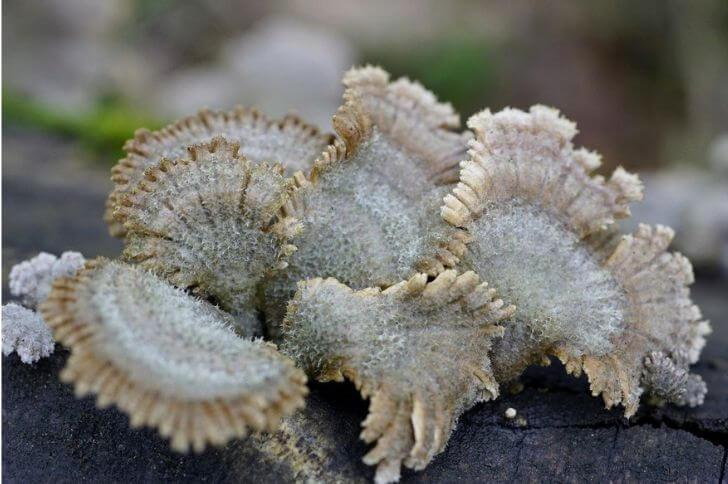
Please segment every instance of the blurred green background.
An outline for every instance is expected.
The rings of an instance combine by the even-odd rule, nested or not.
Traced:
[[[121,156],[121,145],[139,127],[155,128],[204,106],[226,109],[238,104],[255,105],[274,117],[293,110],[328,131],[331,117],[341,99],[340,75],[353,64],[377,63],[395,75],[417,79],[460,112],[463,120],[484,107],[496,110],[509,106],[525,109],[536,102],[554,106],[579,125],[578,143],[603,153],[606,172],[619,164],[644,174],[649,201],[637,208],[643,221],[669,223],[678,228],[678,246],[707,267],[728,267],[728,0],[707,0],[477,1],[397,0],[281,0],[264,2],[237,0],[141,0],[119,1],[77,0],[6,0],[3,4],[3,115],[5,165],[21,162],[30,131],[36,143],[61,143],[67,158],[107,169]],[[683,240],[688,233],[696,240]]]

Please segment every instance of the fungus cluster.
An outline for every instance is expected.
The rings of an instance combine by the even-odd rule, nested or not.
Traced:
[[[460,132],[458,114],[419,84],[403,78],[390,83],[388,74],[375,66],[347,71],[343,105],[333,117],[334,135],[323,134],[293,115],[274,122],[253,110],[203,111],[154,133],[142,129],[124,146],[128,155],[111,170],[115,186],[104,213],[112,235],[125,238],[125,248],[118,261],[96,259],[63,274],[47,269],[42,275],[54,285],[30,296],[57,340],[72,350],[62,378],[74,384],[78,394],[96,393],[99,405],[115,404],[130,416],[131,425],[155,426],[180,451],[220,445],[249,431],[274,430],[280,418],[304,405],[307,377],[322,381],[350,379],[371,405],[360,438],[374,444],[363,460],[377,467],[376,482],[396,482],[402,465],[421,470],[444,448],[461,414],[478,402],[494,399],[530,365],[558,356],[571,374],[587,373],[593,394],[601,395],[607,407],[620,404],[631,417],[644,393],[652,404],[700,405],[707,387],[688,367],[697,360],[710,328],[690,299],[691,265],[683,256],[666,251],[674,233],[669,228],[640,226],[635,234],[620,234],[614,220],[629,216],[629,203],[643,196],[638,177],[618,168],[608,179],[590,174],[601,164],[598,154],[572,146],[576,126],[548,107],[477,113]]]

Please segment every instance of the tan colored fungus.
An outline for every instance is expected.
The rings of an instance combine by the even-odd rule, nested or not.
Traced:
[[[99,259],[90,262],[75,276],[56,280],[50,295],[41,310],[56,339],[73,351],[60,378],[74,384],[77,396],[96,393],[98,405],[103,407],[113,403],[129,415],[132,427],[144,425],[156,427],[163,436],[171,438],[172,448],[183,452],[191,448],[199,452],[208,444],[221,445],[234,438],[246,435],[248,427],[258,430],[270,430],[276,427],[280,417],[303,405],[306,376],[268,342],[239,338],[233,330],[234,318],[206,302],[192,297],[136,266]]]
[[[459,233],[455,233],[437,217],[440,200],[445,194],[472,135],[458,132],[459,118],[450,105],[438,103],[434,95],[418,84],[403,78],[390,83],[388,74],[381,69],[369,66],[350,70],[345,76],[345,103],[332,119],[339,139],[316,160],[308,178],[301,173],[294,175],[298,188],[283,213],[300,219],[305,229],[292,241],[299,249],[290,259],[288,271],[279,272],[265,288],[265,306],[274,338],[285,311],[286,302],[293,296],[297,281],[314,277],[333,277],[356,289],[374,286],[386,287],[419,271],[435,276],[457,261],[456,255],[464,249]]]
[[[499,385],[512,385],[528,366],[558,356],[571,374],[587,373],[594,394],[634,415],[643,393],[651,404],[701,405],[707,389],[702,379],[688,370],[697,360],[710,328],[689,296],[692,268],[684,256],[666,251],[674,234],[668,227],[641,225],[634,234],[620,234],[613,222],[629,215],[629,203],[642,197],[640,180],[619,167],[608,179],[590,174],[600,165],[600,155],[572,145],[577,127],[553,109],[537,105],[528,110],[483,111],[469,119],[470,131],[459,132],[459,116],[418,83],[403,79],[392,81],[381,68],[366,66],[345,73],[344,104],[333,117],[336,140],[294,117],[272,122],[253,110],[205,111],[153,133],[142,129],[125,146],[127,156],[112,170],[115,186],[104,213],[113,235],[125,235],[124,263],[96,259],[74,276],[58,279],[40,311],[57,339],[73,351],[61,378],[74,383],[77,394],[96,393],[100,407],[113,403],[130,415],[132,425],[155,426],[180,451],[222,443],[253,430],[273,430],[280,417],[301,406],[306,392],[304,371],[319,381],[350,379],[370,403],[361,438],[374,445],[363,460],[376,468],[377,483],[398,481],[402,465],[420,470],[443,450],[461,414],[476,403],[498,397]],[[325,444],[317,436],[302,444],[306,414],[289,417],[280,433],[263,444],[263,456],[288,459],[297,477],[325,478]],[[48,287],[50,258],[42,257],[15,274],[11,288],[34,304]],[[286,356],[256,337],[261,334],[281,344]],[[509,409],[505,415],[525,427],[526,420]]]
[[[487,110],[469,119],[477,138],[471,142],[470,159],[462,163],[461,180],[445,201],[441,214],[447,222],[468,232],[471,238],[461,260],[498,288],[502,297],[517,306],[516,321],[493,348],[493,363],[498,380],[504,382],[517,377],[531,362],[548,361],[547,355],[557,355],[574,375],[586,371],[594,394],[601,394],[607,407],[623,403],[627,417],[634,414],[643,390],[666,394],[661,388],[672,383],[642,375],[650,351],[660,351],[669,356],[684,350],[689,357],[680,359],[682,371],[697,359],[709,327],[691,301],[687,287],[692,281],[692,268],[682,255],[665,252],[673,234],[669,228],[641,226],[636,234],[624,236],[609,226],[616,220],[629,214],[628,202],[642,198],[641,185],[637,177],[617,168],[608,181],[588,173],[600,165],[598,154],[574,148],[571,141],[576,132],[575,125],[550,108],[535,106],[528,112],[509,109],[493,114]],[[691,376],[691,394],[682,402],[701,401],[705,385],[693,384],[699,377]]]
[[[383,291],[376,287],[355,291],[333,279],[314,279],[300,283],[295,297],[290,303],[283,330],[284,338],[283,349],[311,375],[322,381],[349,379],[353,381],[363,396],[371,400],[369,415],[363,423],[362,439],[377,444],[363,459],[368,464],[377,466],[377,482],[390,482],[398,479],[402,463],[414,469],[422,469],[443,449],[460,415],[478,402],[495,398],[498,394],[498,386],[492,374],[488,353],[492,340],[504,331],[499,322],[513,314],[515,308],[494,297],[495,290],[491,289],[471,271],[460,275],[449,269],[428,284],[426,274],[418,274]]]
[[[264,163],[254,164],[238,154],[238,143],[230,143],[221,138],[216,138],[207,144],[195,145],[189,149],[189,159],[170,160],[164,159],[157,166],[147,169],[144,176],[134,189],[121,196],[115,215],[126,229],[126,247],[122,255],[127,262],[134,262],[166,278],[177,287],[192,289],[194,293],[203,297],[213,297],[221,307],[236,316],[239,325],[247,332],[260,326],[255,301],[259,283],[277,269],[285,267],[285,258],[296,248],[287,242],[300,228],[295,218],[275,216],[289,197],[292,183],[284,178],[278,165],[271,167]]]
[[[254,162],[280,163],[288,174],[310,168],[312,161],[334,140],[330,134],[321,134],[318,129],[292,114],[280,120],[270,120],[257,110],[238,107],[231,111],[215,111],[204,109],[194,116],[187,117],[154,132],[141,128],[124,146],[125,156],[111,170],[114,188],[108,198],[104,218],[112,235],[116,237],[123,237],[125,233],[123,226],[113,216],[122,195],[132,189],[143,176],[146,169],[157,165],[163,158],[176,159],[187,156],[187,147],[209,142],[216,137],[222,137],[231,143],[239,143],[243,156]]]

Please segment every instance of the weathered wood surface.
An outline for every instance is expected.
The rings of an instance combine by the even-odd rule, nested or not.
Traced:
[[[728,447],[728,281],[699,275],[693,294],[715,329],[696,369],[710,387],[704,406],[697,408],[643,408],[628,423],[617,410],[604,411],[600,400],[590,396],[585,380],[567,377],[559,364],[531,369],[524,378],[525,390],[476,407],[463,416],[446,450],[423,472],[404,471],[403,482],[503,481],[616,482],[650,481],[685,482],[715,482],[726,479],[726,454]],[[3,357],[2,474],[4,482],[208,482],[371,481],[374,471],[360,462],[367,447],[358,439],[359,423],[366,415],[366,406],[350,384],[314,385],[305,411],[289,421],[275,438],[248,439],[197,455],[180,455],[169,450],[167,443],[149,429],[131,430],[126,417],[115,409],[96,410],[92,398],[76,400],[70,387],[57,381],[67,355],[59,346],[53,356],[32,366],[23,365],[16,356]],[[101,216],[107,186],[106,175],[74,161],[74,149],[65,142],[23,132],[6,133],[3,151],[3,297],[7,298],[6,275],[11,265],[42,250],[56,253],[75,248],[87,256],[117,254],[121,244],[108,237]],[[505,420],[504,410],[513,406],[521,418]]]

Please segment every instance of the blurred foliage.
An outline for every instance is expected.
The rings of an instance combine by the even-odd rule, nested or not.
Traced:
[[[120,29],[119,34],[126,44],[142,48],[151,48],[165,53],[164,58],[159,60],[164,63],[166,69],[172,69],[181,65],[194,65],[200,63],[208,63],[217,56],[227,41],[250,27],[267,13],[275,2],[262,2],[242,0],[187,0],[183,2],[176,0],[129,0],[132,13],[128,22]]]
[[[165,123],[130,107],[113,96],[101,100],[89,112],[79,115],[73,115],[55,110],[50,106],[32,101],[26,96],[3,89],[2,100],[2,119],[5,126],[22,126],[45,132],[73,138],[84,148],[89,150],[95,157],[111,164],[123,156],[122,147],[125,141],[133,136],[135,130],[139,128],[160,129]]]
[[[463,121],[482,106],[489,105],[492,100],[497,99],[497,94],[500,90],[499,73],[499,63],[496,51],[485,40],[474,37],[455,37],[435,39],[415,49],[401,50],[372,51],[363,53],[364,62],[381,66],[391,73],[393,79],[402,76],[417,80],[429,89],[436,93],[440,101],[451,103],[457,112],[461,114]]]
[[[590,47],[591,56],[598,59],[614,73],[615,81],[619,81],[634,103],[651,115],[668,122],[680,122],[686,115],[687,96],[683,68],[678,53],[679,42],[675,14],[670,10],[669,5],[656,0],[637,2],[619,0],[614,2],[598,2],[584,5],[584,18],[595,28],[582,30],[573,33],[575,39],[581,40]],[[630,15],[623,15],[629,7]]]

